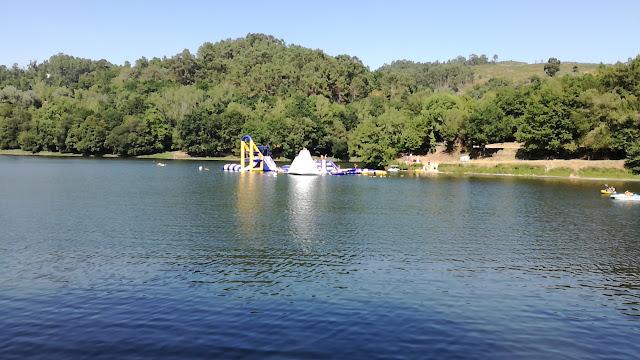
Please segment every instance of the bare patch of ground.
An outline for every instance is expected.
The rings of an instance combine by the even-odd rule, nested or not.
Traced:
[[[460,161],[460,157],[464,155],[470,155],[467,153],[461,153],[460,151],[446,152],[445,146],[438,146],[436,153],[425,155],[414,155],[413,158],[419,158],[421,163],[433,162],[443,164],[465,164],[487,166],[494,166],[500,164],[507,164],[511,165],[526,164],[544,166],[548,169],[561,168],[568,168],[573,170],[577,170],[590,167],[595,168],[607,168],[624,169],[624,160],[580,160],[576,159],[566,160],[559,159],[549,160],[522,160],[516,158],[516,153],[520,145],[516,143],[491,144],[487,148],[496,151],[489,156],[473,158],[468,162],[464,163]]]
[[[186,152],[180,151],[174,151],[173,154],[173,158],[176,159],[182,159],[190,157]]]

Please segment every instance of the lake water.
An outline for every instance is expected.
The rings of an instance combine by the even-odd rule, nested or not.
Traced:
[[[640,353],[640,203],[618,203],[600,195],[601,182],[501,177],[430,176],[373,178],[357,176],[319,177],[221,172],[218,162],[169,161],[167,167],[158,167],[153,160],[81,159],[0,156],[0,358],[112,359],[117,358],[376,359],[637,359]],[[640,184],[612,182],[619,189],[640,190]],[[212,170],[197,171],[200,164]]]

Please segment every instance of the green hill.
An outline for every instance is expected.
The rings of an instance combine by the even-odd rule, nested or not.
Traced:
[[[170,151],[185,152],[192,156],[223,156],[238,154],[238,138],[249,133],[257,143],[270,145],[272,156],[292,158],[304,147],[313,153],[344,159],[355,155],[371,168],[384,166],[399,153],[427,154],[440,142],[472,149],[481,144],[516,140],[523,143],[522,152],[529,158],[629,158],[640,163],[640,55],[626,63],[607,66],[567,62],[561,63],[554,79],[544,72],[545,63],[531,64],[507,61],[493,63],[484,55],[461,56],[444,62],[422,63],[399,59],[372,72],[355,55],[330,56],[321,51],[290,44],[266,34],[249,34],[243,38],[204,43],[194,55],[187,50],[170,57],[148,59],[143,56],[133,64],[115,65],[103,60],[83,59],[64,54],[54,55],[41,63],[33,62],[26,68],[0,66],[0,149],[19,149],[36,153],[44,151],[90,155],[118,154],[124,156],[148,155]]]
[[[537,76],[543,78],[548,77],[544,70],[545,63],[530,64],[521,62],[511,61],[506,61],[474,66],[474,81],[461,87],[461,91],[464,92],[472,88],[476,85],[482,85],[492,78],[503,78],[509,80],[515,84],[525,81],[533,76]],[[566,75],[581,75],[587,73],[594,73],[599,64],[568,62],[563,62],[560,66],[560,70],[555,77]],[[577,72],[573,71],[574,66],[577,66]]]

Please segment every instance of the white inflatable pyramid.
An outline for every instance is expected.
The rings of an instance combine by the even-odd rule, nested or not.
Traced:
[[[289,169],[288,173],[296,175],[321,175],[315,162],[312,158],[310,152],[306,149],[302,149],[293,161]]]

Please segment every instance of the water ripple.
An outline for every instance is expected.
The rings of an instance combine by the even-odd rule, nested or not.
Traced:
[[[620,206],[598,196],[591,184],[538,180],[455,177],[376,178],[358,177],[296,177],[197,171],[198,164],[174,162],[161,169],[148,161],[44,159],[0,158],[0,193],[5,205],[0,210],[0,262],[5,270],[0,275],[0,358],[365,358],[491,358],[634,359],[640,350],[635,340],[640,330],[640,245],[638,238],[640,206]]]

